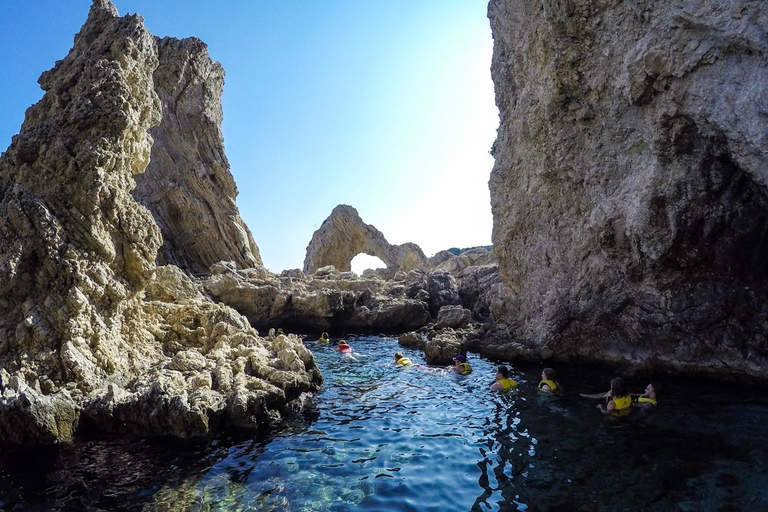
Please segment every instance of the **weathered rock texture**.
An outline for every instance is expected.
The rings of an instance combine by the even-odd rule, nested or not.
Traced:
[[[68,56],[39,78],[46,95],[28,111],[20,133],[0,159],[0,439],[19,443],[70,440],[82,422],[96,428],[186,436],[202,434],[222,424],[255,427],[276,419],[283,413],[301,406],[307,393],[316,390],[321,379],[310,352],[293,336],[264,341],[235,310],[200,296],[194,284],[177,267],[154,267],[162,238],[150,212],[131,197],[135,174],[143,172],[149,161],[152,141],[148,130],[162,118],[153,75],[158,65],[158,44],[137,15],[120,18],[109,0],[96,0]]]
[[[768,377],[768,242],[768,64],[768,12],[763,1],[710,1],[629,2],[570,0],[519,1],[490,0],[489,11],[495,44],[492,68],[501,123],[494,149],[496,161],[490,182],[494,227],[494,250],[507,291],[503,307],[496,307],[494,321],[506,323],[523,349],[536,356],[576,356],[657,368],[758,377]]]
[[[399,332],[420,328],[432,320],[431,311],[438,312],[442,306],[456,304],[460,301],[458,283],[455,278],[443,272],[428,273],[417,270],[406,273],[400,271],[394,280],[386,280],[373,276],[358,276],[352,272],[338,272],[333,266],[323,267],[313,274],[300,276],[293,272],[285,272],[280,276],[271,274],[262,267],[235,271],[230,264],[221,263],[211,267],[211,276],[203,282],[204,289],[213,297],[234,308],[247,317],[252,324],[261,327],[280,327],[298,329],[333,330],[371,330]]]
[[[383,234],[373,226],[364,223],[355,209],[347,205],[338,205],[314,234],[308,246],[304,264],[304,272],[310,274],[323,267],[331,265],[341,272],[351,271],[351,260],[359,254],[363,253],[378,257],[386,264],[388,269],[408,271],[425,267],[427,260],[423,252],[416,244],[410,243],[399,245],[389,244]]]
[[[210,60],[205,43],[195,38],[184,39],[164,38],[157,41],[159,63],[152,76],[155,90],[161,102],[162,112],[160,123],[149,130],[153,140],[150,162],[145,172],[136,176],[137,185],[133,192],[134,197],[151,211],[162,233],[163,241],[158,258],[159,264],[174,264],[192,273],[204,273],[217,261],[233,261],[242,269],[262,264],[259,252],[250,232],[240,217],[235,201],[238,192],[225,155],[221,126],[222,118],[221,97],[224,81],[224,71],[220,64]]]

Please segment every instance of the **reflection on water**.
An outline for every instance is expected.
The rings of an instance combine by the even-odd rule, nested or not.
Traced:
[[[497,364],[470,354],[474,372],[466,377],[447,372],[393,367],[392,354],[399,349],[415,362],[424,362],[420,352],[401,349],[393,338],[353,338],[352,347],[373,357],[354,361],[335,352],[332,346],[309,343],[325,376],[325,391],[317,397],[314,416],[264,440],[219,439],[209,443],[181,444],[145,440],[93,441],[47,453],[26,466],[7,452],[0,454],[0,508],[137,510],[364,511],[698,511],[768,510],[768,444],[761,430],[768,420],[768,400],[761,395],[688,381],[668,382],[658,411],[620,421],[607,420],[595,408],[596,401],[578,398],[578,392],[604,392],[612,375],[583,368],[558,368],[566,396],[556,399],[538,396],[535,390],[541,368],[513,368],[512,376],[520,385],[520,391],[505,394],[488,391]],[[632,390],[642,391],[646,382],[630,382]]]

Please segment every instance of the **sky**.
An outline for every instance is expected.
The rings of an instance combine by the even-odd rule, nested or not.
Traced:
[[[308,242],[337,204],[348,204],[356,208],[364,222],[376,226],[392,244],[415,242],[429,256],[443,249],[491,244],[492,225],[488,179],[494,162],[489,153],[499,123],[490,74],[492,39],[486,12],[487,0],[296,0],[290,1],[112,0],[121,15],[139,13],[155,36],[198,37],[206,43],[211,57],[223,64],[226,75],[223,96],[223,132],[226,152],[239,192],[237,205],[258,246],[265,266],[273,272],[302,267]],[[21,126],[25,110],[43,96],[36,79],[66,55],[90,8],[91,0],[0,0],[0,150],[4,151]],[[357,257],[352,270],[366,268],[374,260]]]

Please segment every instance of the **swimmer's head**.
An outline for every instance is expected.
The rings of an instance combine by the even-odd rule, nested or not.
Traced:
[[[453,358],[454,361],[458,363],[465,363],[466,361],[466,356],[463,355],[463,354],[459,354]]]
[[[509,377],[509,372],[507,367],[505,366],[499,366],[497,370],[497,374],[501,376],[502,379],[508,379]]]

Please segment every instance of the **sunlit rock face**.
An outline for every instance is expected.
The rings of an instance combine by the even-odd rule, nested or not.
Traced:
[[[69,54],[39,78],[45,97],[28,110],[21,131],[0,159],[0,442],[45,443],[71,440],[79,428],[159,434],[186,437],[204,434],[224,425],[258,428],[302,407],[309,393],[317,390],[322,379],[311,354],[296,335],[263,340],[239,312],[202,296],[190,279],[176,266],[155,267],[155,260],[163,238],[149,211],[131,196],[135,175],[145,171],[153,143],[148,131],[161,120],[162,112],[154,81],[160,47],[138,16],[119,17],[109,0],[96,0]]]
[[[378,257],[386,264],[388,269],[408,271],[423,267],[428,261],[418,245],[411,243],[396,245],[389,244],[383,234],[373,226],[364,223],[355,209],[347,205],[338,205],[314,234],[308,246],[304,263],[304,272],[310,274],[325,266],[332,265],[341,272],[350,271],[352,259],[359,254],[363,253]]]
[[[250,232],[240,217],[235,201],[237,190],[225,153],[221,129],[222,117],[221,98],[224,81],[223,67],[209,57],[206,45],[196,38],[182,39],[164,38],[157,40],[159,64],[151,77],[161,104],[161,120],[150,131],[153,141],[150,162],[145,172],[136,177],[137,185],[133,192],[134,197],[151,211],[162,233],[163,241],[158,257],[159,264],[174,264],[192,273],[203,274],[213,264],[222,260],[233,261],[242,269],[262,264],[259,252]]]
[[[505,324],[523,353],[536,357],[582,356],[587,359],[629,363],[636,367],[660,368],[734,376],[768,377],[768,295],[768,194],[768,69],[766,65],[768,14],[763,1],[725,1],[615,2],[490,0],[489,12],[494,40],[492,71],[501,121],[494,152],[496,161],[490,182],[494,227],[493,244],[504,286],[503,299],[490,306],[497,324]]]

